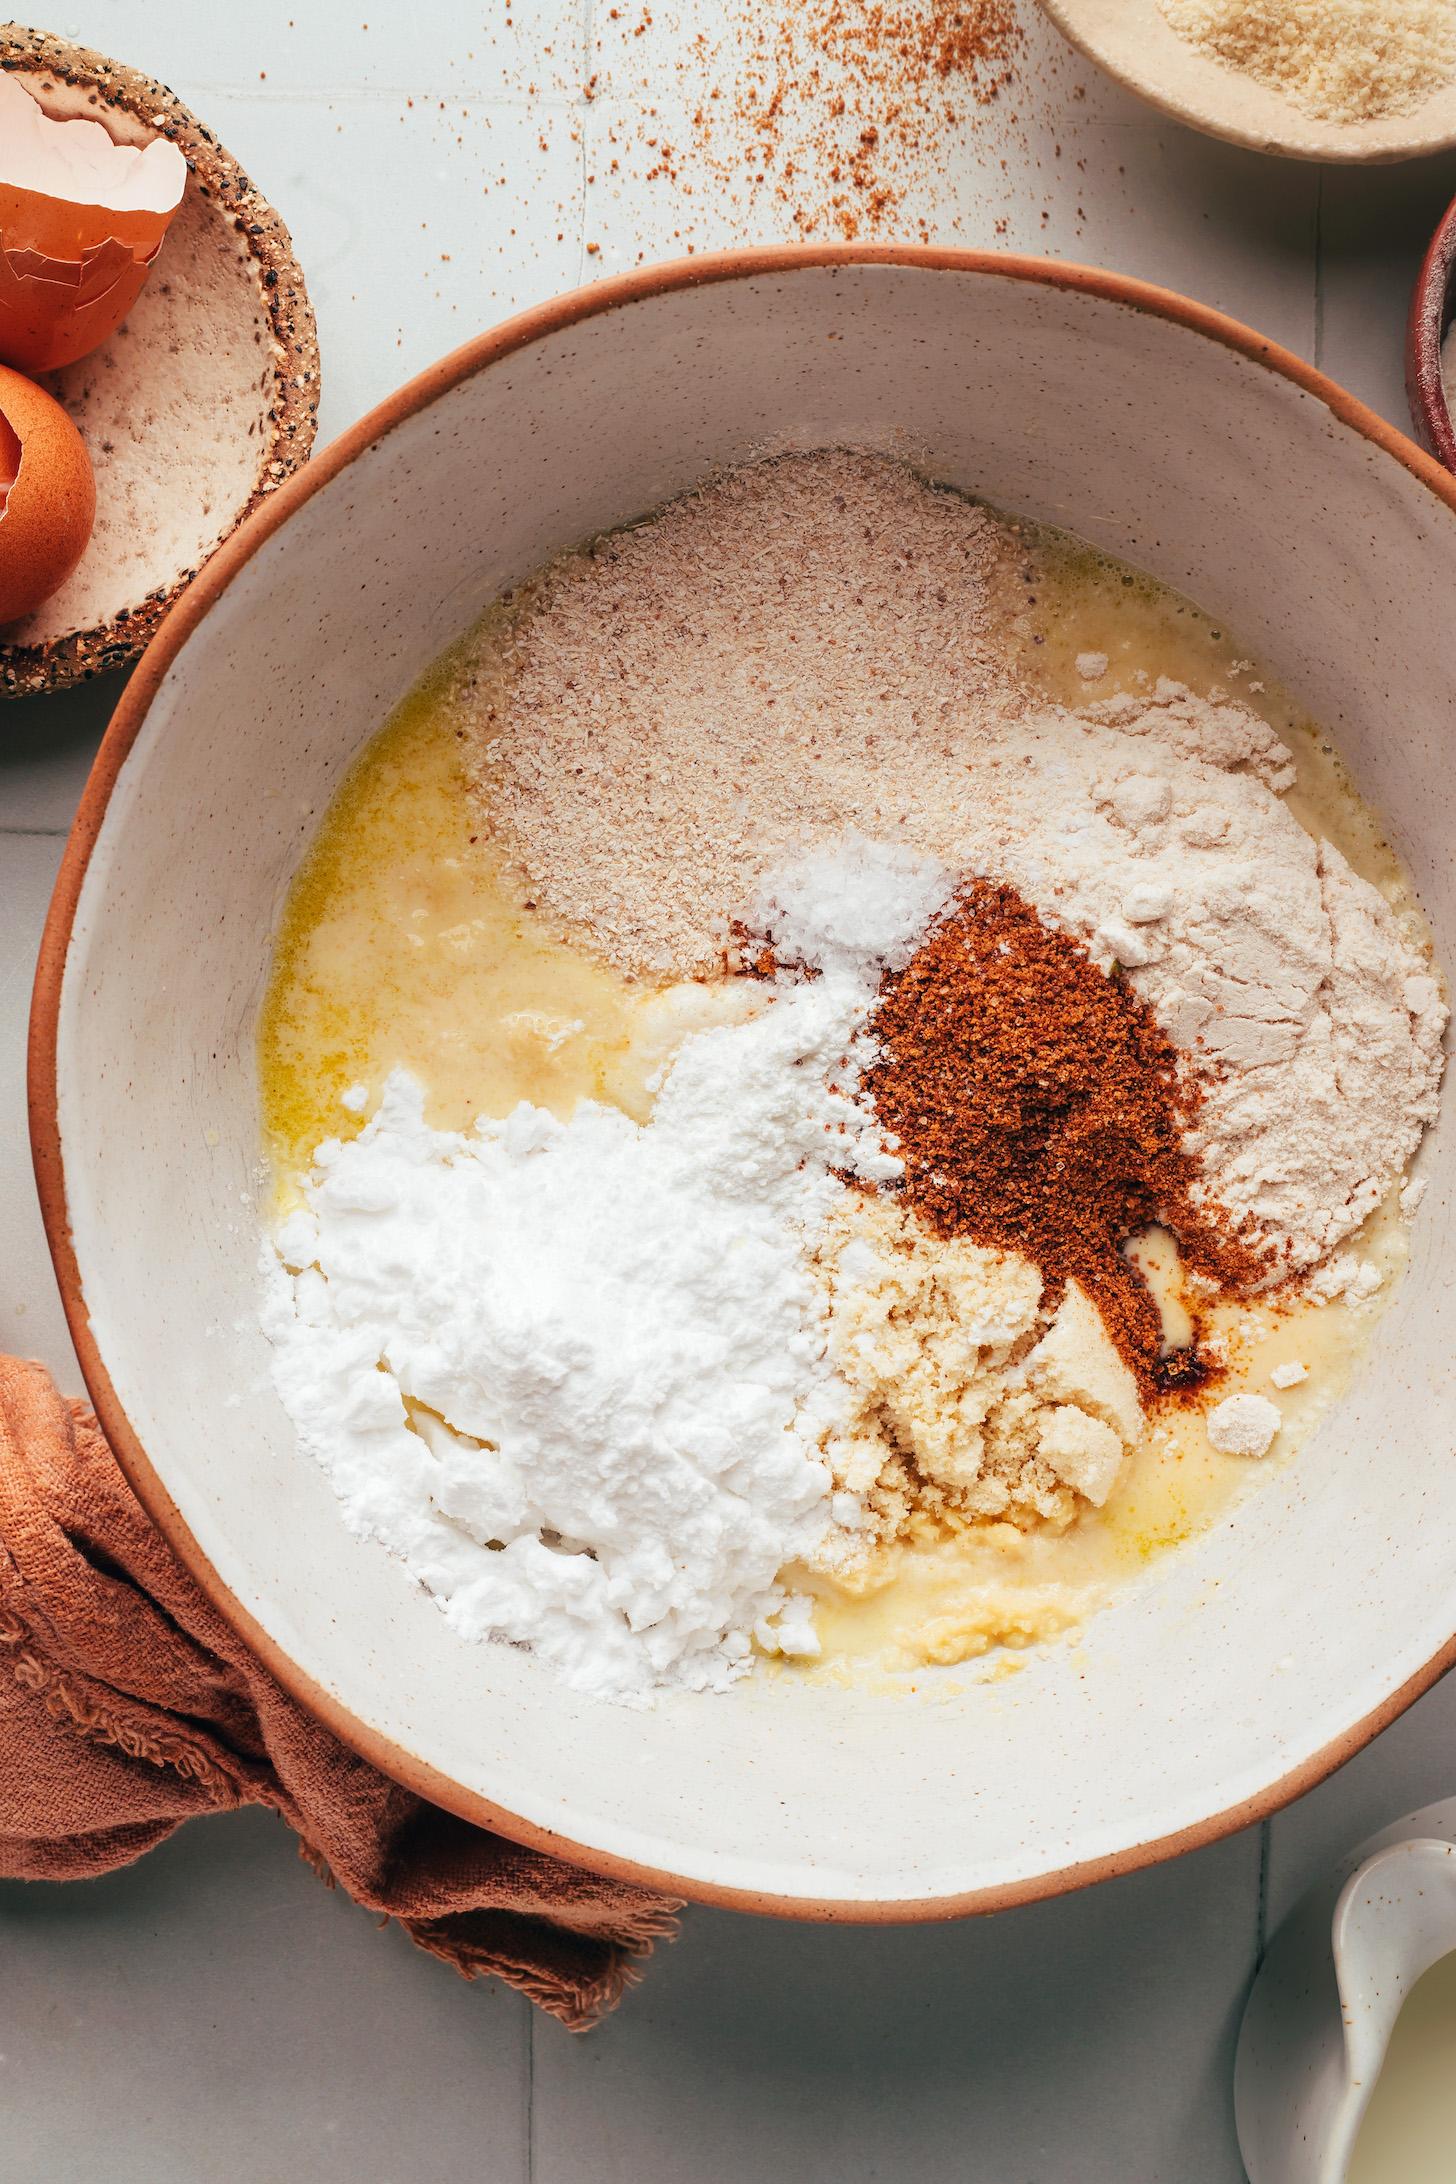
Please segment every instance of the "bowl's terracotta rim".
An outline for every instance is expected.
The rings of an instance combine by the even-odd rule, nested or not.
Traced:
[[[784,1895],[673,1874],[576,1842],[467,1790],[362,1722],[287,1656],[224,1585],[189,1530],[127,1419],[90,1329],[68,1220],[57,1102],[57,1032],[65,966],[78,898],[115,783],[161,682],[195,629],[260,547],[297,508],[401,423],[480,370],[558,330],[665,292],[741,278],[864,264],[979,274],[1069,290],[1125,305],[1205,336],[1292,381],[1412,473],[1456,515],[1456,480],[1386,421],[1291,352],[1220,312],[1163,288],[1104,270],[1010,254],[930,247],[843,244],[752,247],[675,261],[608,278],[527,310],[461,346],[400,388],[281,486],[217,551],[153,636],[106,732],[69,836],[41,943],[31,1012],[28,1085],[32,1149],[41,1208],[72,1339],[97,1415],[139,1500],[205,1593],[288,1691],[347,1745],[412,1791],[484,1827],[617,1880],[720,1906],[808,1920],[880,1923],[934,1920],[1011,1908],[1133,1871],[1205,1845],[1264,1818],[1309,1789],[1360,1750],[1456,1663],[1456,1633],[1385,1701],[1295,1769],[1253,1795],[1177,1831],[1021,1880],[939,1896],[881,1900]]]

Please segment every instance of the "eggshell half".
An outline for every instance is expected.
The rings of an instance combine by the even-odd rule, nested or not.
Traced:
[[[62,585],[78,565],[91,536],[96,504],[94,473],[82,437],[64,409],[45,391],[10,368],[0,366],[0,484],[5,489],[0,516],[0,625],[33,612]]]
[[[140,145],[116,141],[101,121],[86,115],[65,119],[50,116],[18,75],[0,70],[0,360],[33,374],[71,364],[108,339],[123,322],[143,287],[187,184],[187,162],[174,144],[160,135]]]

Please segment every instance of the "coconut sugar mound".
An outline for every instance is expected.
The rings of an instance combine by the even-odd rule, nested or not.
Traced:
[[[1073,1290],[1096,1306],[1109,1335],[1146,1394],[1199,1385],[1209,1370],[1198,1340],[1170,1353],[1156,1301],[1124,1249],[1129,1237],[1159,1223],[1177,1239],[1184,1265],[1246,1295],[1265,1274],[1260,1261],[1196,1195],[1197,1167],[1184,1139],[1200,1095],[1148,1004],[1126,981],[1108,978],[1070,936],[1047,925],[1008,887],[968,882],[902,971],[889,971],[869,1025],[877,1052],[861,1086],[903,1163],[902,1195],[934,1235],[1028,1254],[1058,1297]]]
[[[1456,7],[1451,0],[1157,0],[1163,17],[1179,36],[1213,58],[1278,91],[1316,119],[1355,124],[1409,111],[1456,78]]]
[[[1312,839],[1280,800],[1296,778],[1291,753],[1263,720],[1235,700],[1198,697],[1171,683],[1067,712],[1027,693],[999,649],[990,589],[1005,535],[987,511],[879,456],[823,450],[750,465],[556,565],[515,603],[504,658],[489,635],[460,681],[458,720],[473,758],[480,819],[570,935],[636,974],[689,976],[721,964],[734,920],[750,918],[768,872],[849,837],[899,844],[959,875],[1000,881],[1132,987],[1188,1061],[1203,1093],[1186,1137],[1209,1195],[1283,1273],[1317,1267],[1380,1203],[1434,1113],[1446,1008],[1425,953],[1381,896],[1329,844]],[[791,960],[769,905],[768,939]]]

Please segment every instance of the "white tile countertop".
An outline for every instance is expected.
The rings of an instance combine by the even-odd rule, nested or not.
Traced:
[[[468,1986],[314,1880],[279,1822],[255,1813],[198,1823],[128,1872],[76,1887],[0,1885],[0,2184],[383,2184],[466,2174],[487,2184],[945,2184],[1238,2184],[1231,2092],[1232,2039],[1264,1934],[1319,1869],[1378,1824],[1456,1788],[1456,1680],[1439,1687],[1338,1776],[1266,1826],[1154,1871],[991,1920],[892,1930],[810,1928],[698,1910],[605,2027],[576,2040],[504,1990]],[[157,74],[214,128],[289,222],[319,315],[326,438],[439,353],[506,314],[605,270],[726,243],[793,237],[791,208],[748,172],[726,183],[692,116],[774,15],[772,0],[390,0],[257,0],[223,10],[182,0],[65,0],[51,28]],[[1403,425],[1402,322],[1419,255],[1456,184],[1456,157],[1364,172],[1275,163],[1188,133],[1101,81],[1022,0],[1026,42],[1002,97],[934,116],[888,231],[1099,262],[1185,290],[1277,336]],[[32,960],[67,824],[117,688],[114,683],[0,712],[0,1344],[42,1357],[78,1388],[33,1198],[21,1089]]]

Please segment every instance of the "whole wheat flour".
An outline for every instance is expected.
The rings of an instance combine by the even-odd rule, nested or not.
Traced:
[[[1380,1202],[1434,1112],[1445,1006],[1423,951],[1382,898],[1331,846],[1308,835],[1279,800],[1295,779],[1291,754],[1264,721],[1236,701],[1201,699],[1172,684],[1070,713],[1028,696],[997,647],[989,590],[1003,535],[986,511],[880,457],[824,451],[749,466],[554,567],[520,604],[503,663],[484,650],[461,682],[460,719],[476,750],[481,814],[568,931],[644,976],[682,975],[720,960],[732,920],[748,916],[767,870],[794,863],[808,844],[856,836],[909,847],[953,870],[1005,882],[1137,986],[1205,1083],[1195,1148],[1212,1196],[1274,1249],[1278,1271],[1316,1267]]]

